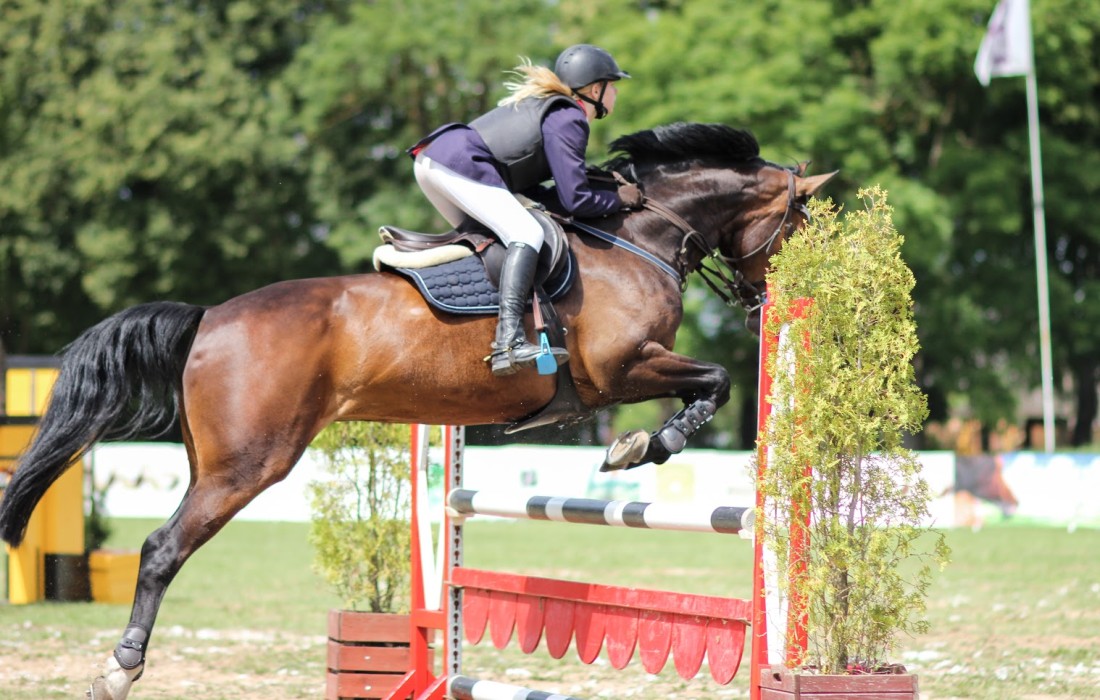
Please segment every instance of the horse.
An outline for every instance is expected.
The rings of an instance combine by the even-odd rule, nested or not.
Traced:
[[[22,542],[31,513],[51,483],[98,441],[132,439],[179,424],[190,465],[190,484],[176,512],[144,541],[131,617],[116,648],[87,693],[94,700],[123,700],[142,673],[157,613],[167,587],[188,558],[263,490],[286,477],[317,433],[334,420],[468,425],[511,423],[527,417],[553,400],[557,380],[530,371],[494,378],[482,356],[494,336],[495,317],[445,315],[427,304],[415,287],[397,274],[371,273],[277,282],[210,307],[163,301],[131,306],[85,331],[64,351],[59,375],[37,433],[21,460],[0,504],[0,537],[15,546]],[[614,405],[667,397],[680,397],[685,407],[657,432],[633,431],[611,445],[605,467],[621,468],[665,461],[729,398],[730,380],[725,368],[675,353],[672,348],[683,315],[682,295],[689,273],[698,270],[727,302],[741,301],[757,330],[769,258],[806,219],[805,202],[836,173],[805,177],[805,165],[785,167],[761,159],[756,139],[748,132],[716,124],[678,123],[620,137],[612,142],[611,169],[642,186],[647,206],[596,220],[603,237],[570,230],[567,237],[578,270],[575,284],[554,306],[567,332],[568,372],[580,401],[575,419]]]

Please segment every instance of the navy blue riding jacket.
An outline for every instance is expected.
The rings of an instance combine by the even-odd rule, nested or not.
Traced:
[[[592,189],[587,177],[585,156],[590,133],[589,125],[580,104],[560,101],[547,109],[541,123],[542,142],[546,160],[561,206],[570,214],[581,218],[602,216],[621,210],[622,203],[614,190]],[[422,152],[432,160],[467,178],[492,186],[508,189],[506,166],[496,159],[478,132],[466,124],[450,123],[436,129],[409,151],[414,157]]]

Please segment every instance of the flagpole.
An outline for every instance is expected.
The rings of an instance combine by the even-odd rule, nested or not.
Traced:
[[[1039,122],[1036,72],[1033,64],[1026,76],[1026,88],[1028,112],[1033,208],[1033,223],[1037,281],[1043,416],[1044,434],[1044,449],[1046,453],[1053,453],[1055,445],[1055,432],[1049,296],[1048,270]]]

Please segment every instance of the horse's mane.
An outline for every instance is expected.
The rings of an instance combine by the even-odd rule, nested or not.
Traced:
[[[689,123],[680,122],[637,132],[617,138],[610,145],[610,151],[615,155],[602,166],[607,169],[633,174],[638,169],[695,160],[703,160],[733,165],[750,163],[760,160],[759,144],[751,132],[719,124]]]

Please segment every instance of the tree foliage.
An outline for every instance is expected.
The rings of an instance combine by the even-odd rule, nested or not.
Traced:
[[[501,3],[491,0],[445,3],[428,0],[380,0],[353,4],[347,17],[328,17],[318,25],[313,41],[300,51],[289,73],[302,105],[300,117],[303,133],[311,146],[310,190],[324,213],[327,240],[348,267],[361,269],[378,243],[377,227],[386,223],[424,230],[441,230],[445,222],[436,215],[411,178],[411,161],[404,151],[437,126],[453,121],[466,122],[492,107],[503,94],[502,83],[522,55],[545,64],[556,55],[547,27],[552,17],[546,4],[538,0]]]
[[[506,73],[523,55],[546,65],[567,45],[585,41],[606,46],[635,78],[624,82],[615,115],[594,124],[589,158],[602,161],[612,137],[676,120],[723,122],[755,131],[767,159],[786,164],[812,158],[814,171],[841,170],[829,193],[850,204],[857,188],[878,184],[890,191],[896,224],[908,233],[902,251],[917,280],[913,295],[923,349],[914,362],[935,420],[955,409],[989,422],[1015,417],[1017,395],[1040,382],[1027,125],[1023,79],[999,79],[983,89],[971,67],[995,0],[734,2],[583,0],[442,3],[435,0],[186,2],[45,0],[38,3],[6,3],[0,11],[0,322],[0,336],[10,352],[54,352],[102,315],[157,297],[211,304],[276,279],[364,270],[384,222],[432,231],[444,225],[415,186],[404,149],[441,122],[470,120],[501,98]],[[1098,106],[1100,5],[1084,0],[1032,0],[1041,117],[1055,371],[1077,399],[1074,440],[1086,443],[1096,414],[1100,363],[1100,230],[1093,224],[1089,204],[1100,191],[1100,110]],[[700,288],[690,290],[681,346],[731,367],[736,397],[703,437],[716,445],[748,443],[733,414],[751,411],[755,339],[741,330],[741,311],[724,308]]]
[[[209,304],[273,281],[329,269],[327,251],[313,238],[314,210],[305,188],[309,159],[292,128],[293,106],[281,77],[283,69],[310,35],[311,13],[325,9],[325,3],[287,3],[259,0],[232,3],[92,2],[54,0],[46,3],[6,3],[0,28],[2,85],[0,187],[0,278],[4,335],[11,351],[54,350],[104,313],[154,298],[174,297]]]
[[[920,549],[929,536],[922,525],[931,497],[916,455],[902,446],[905,435],[919,431],[927,412],[925,400],[915,382],[912,360],[919,346],[912,311],[913,275],[900,256],[901,237],[895,231],[884,191],[873,189],[858,193],[867,206],[840,217],[828,202],[811,201],[812,223],[774,258],[773,309],[765,329],[781,340],[766,360],[773,383],[769,400],[773,408],[765,429],[766,463],[757,467],[766,504],[758,518],[767,547],[773,548],[778,562],[789,562],[789,578],[779,575],[779,585],[788,595],[791,619],[805,619],[809,641],[808,658],[792,659],[828,674],[843,673],[853,662],[872,669],[889,661],[899,635],[927,627],[921,619],[932,571],[927,560],[914,572],[899,567],[912,557],[946,561],[947,551],[941,534],[935,537],[931,551]]]
[[[315,549],[315,569],[330,583],[349,609],[367,608],[372,612],[401,612],[407,609],[408,587],[410,485],[408,431],[407,426],[377,423],[347,422],[330,425],[312,443],[321,456],[326,479],[310,483],[312,518],[309,540]]]

